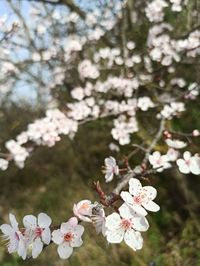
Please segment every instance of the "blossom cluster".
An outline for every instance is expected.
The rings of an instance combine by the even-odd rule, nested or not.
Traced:
[[[103,205],[97,202],[92,203],[89,199],[82,200],[73,206],[73,212],[74,216],[59,226],[52,225],[52,220],[46,213],[40,213],[37,217],[33,215],[26,215],[23,219],[23,227],[20,227],[13,213],[9,215],[10,224],[2,224],[0,227],[4,238],[7,243],[8,253],[17,253],[22,259],[33,258],[33,259],[37,258],[45,247],[52,243],[56,244],[58,254],[61,259],[67,259],[72,255],[74,248],[82,246],[83,242],[82,237],[84,230],[83,222],[91,223],[95,228],[97,234],[101,233],[106,238],[109,243],[119,243],[123,241],[135,251],[141,249],[143,245],[143,239],[141,233],[147,231],[149,227],[149,224],[146,218],[147,211],[157,212],[159,210],[159,206],[153,202],[157,194],[156,189],[151,186],[142,186],[139,180],[135,178],[130,178],[129,183],[129,191],[122,191],[120,194],[122,202],[123,201],[122,205],[118,208],[118,212],[115,211],[107,216],[105,211]],[[106,182],[110,182],[113,178],[114,175],[118,175],[120,170],[114,158],[110,156],[111,157],[105,159],[105,166],[104,170]]]
[[[93,202],[87,199],[82,200],[73,206],[73,216],[59,225],[53,225],[52,220],[47,214],[41,212],[38,216],[30,215],[24,216],[22,228],[18,223],[14,215],[9,215],[10,225],[4,223],[0,228],[8,245],[8,253],[17,253],[22,259],[31,258],[37,258],[45,247],[52,243],[56,244],[59,257],[63,259],[68,259],[76,249],[83,245],[84,222],[89,223],[94,226],[97,234],[101,234],[110,243],[120,243],[124,241],[134,251],[140,250],[143,246],[143,238],[141,233],[149,230],[149,223],[147,219],[148,212],[157,212],[160,208],[154,201],[157,195],[157,190],[151,186],[142,186],[141,181],[148,171],[158,174],[174,166],[178,167],[179,171],[184,174],[200,175],[200,156],[198,151],[190,151],[190,140],[200,136],[199,130],[195,129],[190,133],[173,132],[171,122],[174,118],[178,119],[187,109],[187,101],[198,99],[200,86],[193,77],[188,78],[180,75],[179,66],[185,63],[184,59],[192,65],[193,59],[200,55],[200,30],[197,28],[186,34],[177,38],[174,26],[165,19],[165,11],[169,9],[174,12],[180,12],[188,2],[183,0],[153,0],[147,2],[144,11],[148,20],[149,28],[143,44],[132,35],[122,36],[120,23],[125,21],[124,13],[129,1],[108,1],[106,7],[101,10],[92,10],[83,16],[64,8],[57,8],[52,12],[45,13],[45,7],[36,4],[36,8],[32,7],[29,13],[33,22],[31,26],[27,23],[27,29],[30,29],[30,41],[24,32],[22,24],[19,20],[19,32],[14,35],[14,42],[0,49],[2,59],[0,63],[0,92],[8,92],[21,81],[31,80],[32,87],[39,87],[44,93],[46,99],[52,98],[53,106],[47,108],[45,116],[30,123],[27,128],[13,139],[9,140],[5,143],[6,153],[0,153],[0,169],[4,171],[8,168],[9,162],[13,160],[18,167],[23,168],[25,161],[36,147],[40,145],[50,147],[54,146],[65,135],[71,138],[76,134],[80,125],[90,121],[110,117],[112,123],[110,131],[114,141],[108,147],[114,152],[120,152],[121,146],[130,144],[135,141],[134,134],[144,142],[140,145],[136,144],[131,156],[138,151],[144,152],[144,160],[132,170],[127,161],[126,168],[120,169],[115,158],[111,156],[105,159],[105,164],[103,168],[106,183],[118,181],[117,187],[107,196],[99,187],[95,187],[100,197],[99,202]],[[141,112],[145,112],[144,118],[150,117],[160,128],[150,144],[146,138],[154,132],[143,127]],[[60,107],[56,98],[57,90],[66,88],[69,83],[69,100]],[[39,49],[26,53],[19,40],[24,40],[24,47],[28,48],[32,45]],[[4,29],[5,19],[0,18],[0,31]],[[137,20],[137,12],[133,13],[129,21]],[[13,50],[19,51],[19,60],[15,55],[13,60]],[[56,38],[51,30],[55,28],[60,39]],[[162,150],[157,144],[162,141]],[[39,73],[35,78],[36,67]],[[72,27],[73,33],[69,32]]]
[[[191,173],[195,175],[200,175],[200,158],[199,154],[196,154],[192,156],[190,152],[186,150],[183,154],[183,158],[179,157],[180,153],[177,150],[177,149],[185,147],[186,143],[182,142],[175,140],[175,141],[169,143],[171,144],[173,143],[175,148],[169,148],[166,154],[162,155],[159,151],[156,151],[149,155],[149,161],[153,168],[154,170],[155,168],[157,172],[161,172],[165,169],[171,168],[172,166],[172,162],[176,162],[177,165],[180,172],[184,174],[188,174]]]
[[[141,233],[148,230],[149,224],[146,218],[147,212],[146,210],[156,212],[160,209],[158,205],[153,202],[157,194],[156,189],[151,186],[142,186],[139,180],[135,178],[131,178],[129,181],[129,192],[123,190],[120,195],[124,202],[119,209],[119,213],[115,212],[107,216],[105,225],[107,230],[106,230],[105,234],[108,242],[113,243],[119,243],[124,240],[126,244],[130,247],[135,251],[141,249],[143,245],[143,239]]]

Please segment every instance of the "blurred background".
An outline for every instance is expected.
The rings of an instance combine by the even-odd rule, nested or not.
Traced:
[[[109,46],[113,47],[123,45],[123,36],[134,37],[141,52],[145,49],[145,44],[149,26],[144,17],[144,7],[145,1],[128,1],[127,6],[121,9],[121,1],[72,1],[56,1],[0,0],[0,26],[1,30],[0,57],[0,142],[1,152],[4,152],[4,142],[11,139],[27,128],[27,124],[43,116],[47,108],[64,108],[66,102],[71,100],[70,91],[74,87],[84,83],[77,77],[77,67],[80,60],[93,54],[101,47]],[[19,221],[26,214],[37,214],[42,211],[51,216],[56,225],[72,216],[72,205],[82,199],[98,200],[98,196],[92,188],[92,182],[99,179],[105,191],[109,193],[115,185],[116,181],[109,185],[104,185],[104,177],[101,170],[105,157],[112,155],[119,161],[132,151],[129,145],[122,147],[119,152],[111,151],[108,146],[113,140],[110,133],[112,126],[112,121],[108,118],[85,124],[81,126],[73,141],[66,136],[52,148],[44,147],[37,148],[26,162],[25,166],[22,170],[11,164],[8,170],[0,173],[0,224],[8,220],[8,212],[14,213]],[[94,229],[86,225],[86,231],[83,238],[85,244],[75,251],[68,261],[59,260],[55,245],[50,246],[35,260],[22,261],[17,255],[9,255],[2,242],[0,248],[0,265],[5,266],[31,265],[52,266],[68,265],[73,266],[124,266],[128,265],[141,266],[196,266],[200,265],[200,228],[199,224],[200,196],[199,192],[200,182],[199,176],[181,174],[175,167],[151,178],[154,185],[159,192],[156,201],[161,207],[160,211],[149,216],[150,229],[144,235],[144,248],[140,251],[134,252],[124,244],[116,245],[108,245],[102,236],[96,237]],[[167,20],[177,27],[174,36],[181,36],[198,25],[197,14],[199,10],[199,2],[191,0],[181,15],[167,13]],[[191,132],[194,128],[200,129],[200,108],[198,99],[187,105],[188,111],[183,114],[183,118],[168,122],[175,131]],[[198,58],[174,66],[179,74],[187,80],[199,81],[200,75],[200,62]],[[141,124],[141,130],[153,127],[152,112],[146,112]],[[82,43],[82,49],[76,54],[70,45],[69,39],[77,40]],[[92,22],[95,16],[98,20],[103,16],[104,22],[99,29]],[[199,152],[199,141],[197,138],[191,147],[193,153]],[[133,156],[129,162],[133,166],[139,163],[139,157]],[[134,142],[139,144],[142,140],[140,135],[134,134]],[[162,141],[157,148],[162,152],[166,152]],[[165,76],[166,72],[158,69],[157,76]],[[120,67],[112,70],[115,75],[120,74]],[[11,33],[7,34],[13,26],[13,22],[18,24]],[[89,42],[83,41],[87,31]],[[94,14],[90,18],[86,18],[87,13]],[[170,94],[171,90],[167,87],[166,92]],[[139,65],[135,71],[141,70]],[[148,134],[142,137],[148,139]]]

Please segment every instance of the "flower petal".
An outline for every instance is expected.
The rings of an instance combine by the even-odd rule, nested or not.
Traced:
[[[40,238],[38,236],[38,239],[37,237],[33,243],[32,254],[33,259],[38,257],[39,256],[43,249],[43,244]]]
[[[62,223],[60,227],[60,229],[61,233],[65,234],[72,230],[73,226],[69,224],[71,223],[67,222],[64,222],[66,223]]]
[[[121,198],[128,204],[133,204],[133,198],[130,193],[126,191],[122,191],[120,194]]]
[[[115,157],[114,159],[111,155],[109,158],[105,158],[105,164],[106,166],[110,166],[114,167],[116,164],[116,162]]]
[[[68,222],[72,227],[76,227],[78,224],[78,219],[75,217],[73,217],[69,219]]]
[[[54,230],[52,233],[52,241],[57,244],[59,245],[63,242],[64,238],[62,232],[61,233],[60,229],[56,229],[58,230]]]
[[[27,215],[23,218],[23,222],[24,226],[28,229],[30,229],[34,230],[37,226],[37,220],[35,216],[31,215]]]
[[[121,243],[123,239],[124,235],[124,229],[120,228],[116,230],[107,230],[105,233],[107,240],[110,243]]]
[[[142,187],[141,183],[138,179],[134,178],[131,178],[129,182],[129,191],[131,195],[135,196],[139,195],[140,191],[141,193]]]
[[[107,216],[106,218],[106,222],[105,224],[106,228],[113,230],[117,228],[119,228],[121,222],[121,218],[120,218],[119,214],[114,212],[115,213],[111,213],[113,214]]]
[[[125,234],[124,239],[125,243],[135,251],[141,249],[143,244],[143,240],[141,234],[139,232],[135,232],[132,228],[131,230],[128,230]]]
[[[119,212],[121,217],[127,219],[129,219],[133,217],[134,213],[126,203],[124,203],[124,205],[123,203],[119,209]]]
[[[16,238],[14,234],[11,236],[10,235],[10,240],[8,246],[8,251],[10,254],[16,252],[18,248],[18,242],[19,242],[17,238]]]
[[[111,182],[113,179],[113,175],[114,175],[112,171],[108,172],[107,172],[105,176],[106,182]]]
[[[27,254],[27,249],[24,241],[22,238],[19,240],[18,247],[18,255],[24,259],[25,261]]]
[[[45,228],[43,232],[42,233],[42,241],[46,244],[48,245],[50,243],[51,239],[51,232],[49,228]]]
[[[66,243],[66,242],[58,246],[57,250],[60,257],[60,258],[64,259],[68,259],[71,255],[73,251],[73,249],[70,245],[69,247],[69,243]]]
[[[158,206],[155,202],[151,201],[147,201],[149,202],[146,202],[141,205],[145,206],[143,207],[149,211],[156,212],[160,210],[159,204]]]
[[[80,247],[83,243],[82,239],[80,238],[74,237],[70,242],[70,246],[73,247]]]
[[[148,230],[149,226],[149,224],[146,218],[141,216],[142,217],[137,216],[139,217],[136,217],[132,219],[133,223],[133,228],[138,231],[144,231],[144,232]]]
[[[155,199],[155,198],[157,195],[157,191],[154,187],[150,186],[144,186],[142,189],[142,193],[144,193],[145,197],[144,196],[144,201],[149,201]]]
[[[52,220],[48,215],[44,213],[40,213],[38,216],[38,225],[42,228],[46,228],[50,226],[52,222]]]
[[[12,227],[16,230],[18,230],[18,223],[15,217],[16,216],[10,213],[9,215],[9,219]]]
[[[131,204],[133,205],[129,205],[130,208],[139,215],[144,216],[148,215],[147,214],[146,210],[141,206],[136,204]]]
[[[0,229],[4,235],[8,236],[13,233],[13,228],[8,224],[4,224],[0,226]]]
[[[190,160],[191,156],[191,153],[189,151],[185,151],[183,155],[183,158],[186,160]]]
[[[73,232],[76,238],[77,236],[78,238],[81,237],[84,231],[84,227],[82,225],[78,225],[74,228]]]
[[[189,174],[190,172],[189,166],[187,165],[183,159],[178,159],[177,162],[178,167],[179,165],[179,170],[180,172],[185,174]]]
[[[200,158],[196,156],[195,156],[191,158],[191,161],[190,170],[192,174],[199,175],[200,173]]]

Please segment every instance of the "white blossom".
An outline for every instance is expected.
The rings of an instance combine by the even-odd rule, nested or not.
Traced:
[[[0,226],[0,229],[4,235],[4,237],[8,242],[8,252],[11,253],[17,252],[19,256],[23,258],[24,259],[26,259],[27,253],[27,249],[25,244],[25,240],[23,235],[21,231],[19,230],[18,223],[16,220],[15,216],[13,214],[9,214],[10,225],[8,224],[4,224]]]
[[[168,158],[168,160],[173,162],[176,161],[179,155],[179,152],[176,150],[172,148],[169,148],[166,154],[166,155]]]
[[[177,164],[181,173],[187,174],[191,173],[195,175],[199,175],[200,173],[200,157],[196,155],[197,156],[192,156],[190,152],[186,151],[183,155],[183,159],[179,159],[177,160]]]
[[[147,231],[149,227],[149,226],[148,222],[146,218],[138,215],[133,211],[125,204],[123,204],[119,209],[119,214],[115,212],[110,215],[109,214],[106,218],[106,232],[105,232],[107,240],[110,243],[120,243],[124,240],[126,244],[130,247],[135,251],[141,249],[143,245],[143,240],[140,231]]]
[[[143,111],[147,111],[149,108],[153,108],[155,106],[154,104],[149,97],[145,96],[146,97],[142,97],[138,98],[137,106]]]
[[[44,213],[40,213],[37,218],[33,215],[26,215],[23,219],[23,223],[26,230],[25,231],[25,236],[27,239],[27,246],[32,248],[31,249],[32,255],[33,258],[37,258],[42,251],[43,250],[43,246],[44,244],[48,245],[50,243],[51,239],[51,233],[50,228],[49,228],[52,222],[51,218],[46,214]]]
[[[105,174],[106,183],[107,182],[111,182],[113,180],[113,176],[119,174],[119,168],[116,162],[115,158],[114,158],[111,156],[107,158],[105,158],[105,167],[103,171]]]
[[[146,210],[150,211],[155,212],[159,211],[160,207],[154,202],[153,201],[155,198],[157,194],[157,190],[151,186],[144,186],[143,188],[139,180],[135,178],[131,178],[129,181],[129,192],[125,191],[122,191],[120,195],[127,205],[134,211],[138,214],[141,215],[146,216],[147,214]]]
[[[7,170],[8,166],[8,160],[7,160],[0,158],[0,169],[4,171]]]
[[[157,172],[162,172],[163,170],[171,167],[171,164],[169,163],[169,159],[167,155],[161,155],[159,151],[157,151],[153,152],[153,153],[149,155],[149,161],[150,163],[153,167],[154,170],[155,168]]]
[[[82,235],[84,231],[84,227],[83,226],[78,224],[78,222],[77,218],[73,217],[68,220],[68,222],[64,223],[61,224],[60,229],[54,230],[52,233],[52,240],[55,244],[59,245],[58,246],[57,250],[60,257],[60,258],[64,259],[68,259],[72,254],[73,250],[73,248],[81,246],[83,242],[81,238]]]
[[[93,205],[92,205],[91,201],[87,200],[82,200],[76,204],[74,204],[73,209],[74,215],[80,219],[81,220],[87,222],[91,222],[92,210]]]
[[[175,149],[181,149],[187,146],[187,143],[179,140],[167,138],[165,141],[168,146]]]

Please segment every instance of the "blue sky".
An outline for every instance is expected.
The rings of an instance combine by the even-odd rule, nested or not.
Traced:
[[[35,100],[36,96],[35,89],[34,89],[29,86],[20,84],[14,88],[14,99],[25,99],[31,102]],[[2,16],[7,15],[11,20],[14,18],[12,14],[12,12],[6,0],[0,0],[0,16]],[[22,6],[22,11],[24,16],[28,15],[27,8],[28,10],[29,5],[28,1],[21,1],[17,0],[15,4],[19,4],[19,2]]]

